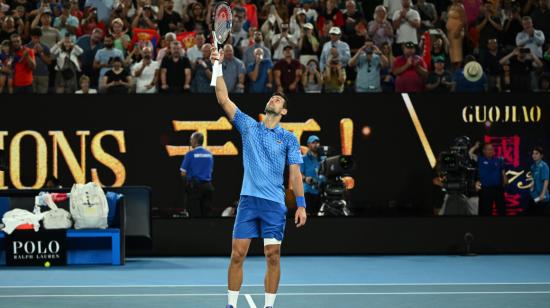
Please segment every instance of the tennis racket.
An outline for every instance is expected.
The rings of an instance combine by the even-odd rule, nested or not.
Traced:
[[[214,46],[218,51],[218,46],[222,46],[228,39],[231,31],[233,18],[231,9],[228,3],[223,0],[215,5],[213,12],[213,30],[212,34]],[[213,74],[211,82],[211,86],[215,86],[216,82],[216,78]],[[218,63],[217,59],[214,64]]]

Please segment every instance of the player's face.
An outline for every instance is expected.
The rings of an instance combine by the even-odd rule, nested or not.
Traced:
[[[284,98],[276,95],[272,97],[271,97],[266,106],[265,111],[267,113],[277,115],[285,115],[287,114],[287,110],[284,106]]]

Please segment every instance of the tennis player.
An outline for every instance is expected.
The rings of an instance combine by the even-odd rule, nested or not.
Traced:
[[[265,119],[260,123],[241,111],[229,98],[227,89],[222,74],[221,64],[223,60],[223,50],[219,52],[213,47],[211,55],[211,61],[219,60],[213,70],[213,74],[216,79],[215,90],[218,102],[242,137],[244,176],[233,234],[231,260],[228,271],[228,304],[226,308],[237,308],[237,301],[243,278],[243,266],[252,238],[262,238],[264,242],[264,251],[267,263],[267,269],[265,277],[265,307],[273,308],[280,277],[280,261],[281,243],[283,239],[287,210],[285,204],[283,180],[285,164],[289,166],[290,184],[295,192],[298,208],[295,215],[295,223],[298,228],[306,223],[305,201],[300,166],[302,159],[298,140],[292,133],[282,128],[279,124],[283,116],[287,114],[287,100],[283,93],[273,93],[265,108]]]

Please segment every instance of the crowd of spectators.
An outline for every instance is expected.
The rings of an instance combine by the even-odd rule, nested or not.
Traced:
[[[273,91],[317,93],[368,92],[507,92],[550,91],[550,44],[546,38],[550,36],[550,0],[229,0],[233,10],[233,26],[228,43],[224,47],[223,71],[228,90],[234,93],[264,93]],[[211,13],[214,1],[176,0],[0,0],[0,93],[213,93],[210,83],[212,64],[209,59],[211,50]]]

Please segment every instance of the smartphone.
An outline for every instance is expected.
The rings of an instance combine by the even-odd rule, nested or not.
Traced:
[[[530,49],[528,48],[520,48],[520,53],[522,53],[526,54],[530,53]]]

